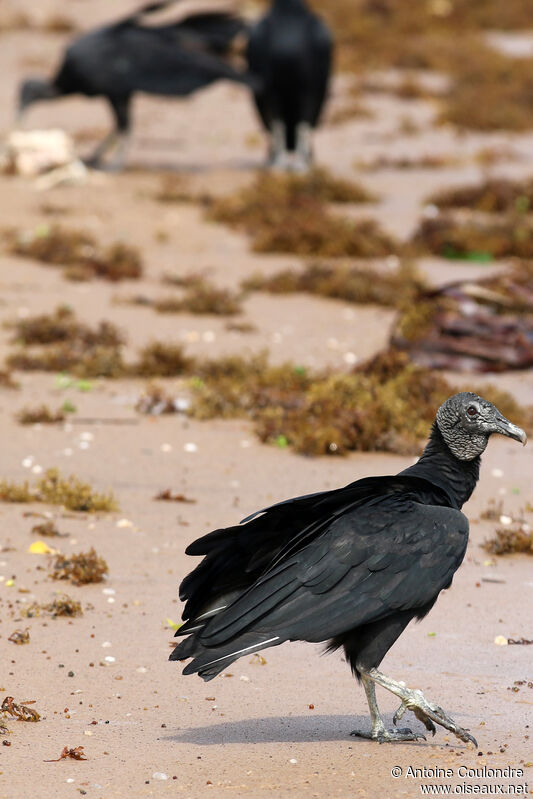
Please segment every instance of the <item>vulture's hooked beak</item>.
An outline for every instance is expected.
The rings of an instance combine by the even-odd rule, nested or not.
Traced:
[[[527,442],[527,436],[524,430],[512,423],[503,416],[497,420],[495,427],[495,432],[518,441],[525,445]]]

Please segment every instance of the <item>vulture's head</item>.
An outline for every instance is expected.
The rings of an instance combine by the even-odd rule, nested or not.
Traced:
[[[490,436],[495,433],[515,439],[525,445],[527,441],[526,433],[503,416],[493,404],[474,393],[462,392],[451,397],[439,407],[436,418],[436,423],[445,442],[453,454],[460,460],[471,460],[482,454],[486,447]]]
[[[28,106],[38,101],[53,99],[58,96],[58,90],[48,81],[36,78],[25,79],[20,85],[18,100],[18,115],[19,119]]]

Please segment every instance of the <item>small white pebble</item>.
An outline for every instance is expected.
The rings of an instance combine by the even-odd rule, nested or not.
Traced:
[[[240,486],[240,481],[238,480],[234,480],[230,481],[230,486],[233,488],[239,488]]]
[[[92,736],[93,734],[93,732],[88,730],[85,730],[84,733],[84,735],[88,736]]]
[[[504,473],[503,470],[502,470],[498,468],[494,468],[491,472],[491,475],[496,478],[500,478],[503,477]]]
[[[155,772],[152,774],[152,778],[158,780],[167,780],[168,778],[167,774],[166,774],[162,772]]]
[[[105,588],[101,590],[104,595],[113,595],[116,593],[115,589],[111,588]]]
[[[211,330],[207,330],[202,334],[202,338],[204,342],[209,343],[215,341],[216,337],[215,333]]]
[[[354,365],[359,359],[357,355],[355,353],[351,352],[346,352],[343,357],[343,360],[349,365]]]
[[[425,219],[433,219],[439,216],[440,211],[438,207],[433,204],[427,204],[423,209],[422,214]]]
[[[30,468],[33,464],[34,460],[34,456],[28,456],[22,460],[22,466],[25,468]]]
[[[338,446],[335,442],[331,442],[328,447],[329,451],[334,452],[335,452],[338,450]]]
[[[108,648],[112,646],[112,643],[108,641],[104,641],[102,644],[103,649],[104,648]]]
[[[129,528],[133,527],[133,523],[129,520],[124,518],[121,519],[116,522],[116,527],[121,528]]]
[[[90,445],[89,442],[85,441],[80,441],[78,445],[79,447],[79,449],[85,450],[89,449]]]
[[[165,443],[161,445],[161,451],[167,453],[172,451],[172,445],[169,444],[169,443]]]
[[[72,538],[69,540],[69,544],[71,545],[75,545],[79,542],[78,541],[76,538]]]
[[[94,434],[90,432],[86,431],[80,434],[80,440],[90,442],[94,440]]]
[[[192,453],[197,452],[198,448],[196,444],[192,442],[189,442],[184,445],[184,451],[187,452]]]
[[[43,471],[43,467],[37,464],[33,466],[31,470],[33,474],[41,474]]]
[[[241,440],[240,443],[241,448],[248,448],[251,446],[251,442],[250,441],[245,439],[246,440]]]
[[[241,675],[239,679],[242,681],[247,682],[251,681],[249,677],[245,675]]]
[[[159,549],[158,547],[152,547],[152,553],[157,554],[158,554],[160,550]]]
[[[143,674],[147,673],[147,669],[146,668],[141,666],[136,669],[137,673]]]
[[[70,784],[75,782],[76,781],[72,778],[67,778],[65,782]]]
[[[493,643],[499,646],[504,646],[508,645],[508,641],[506,637],[499,635],[500,636],[496,636]]]
[[[71,448],[66,448],[63,450],[63,454],[67,457],[68,457],[72,456],[73,452],[73,449]]]
[[[176,410],[182,412],[186,412],[189,408],[191,403],[189,398],[176,398],[174,401],[174,406]]]
[[[506,526],[510,525],[513,521],[512,517],[505,515],[501,515],[499,519],[500,523]]]
[[[115,603],[116,599],[112,597],[108,597],[107,602],[111,604]]]
[[[289,763],[293,764],[297,764],[298,760],[294,758],[290,758],[292,759],[289,759]]]
[[[111,663],[115,662],[116,660],[116,658],[112,656],[106,656],[104,659],[106,662]]]

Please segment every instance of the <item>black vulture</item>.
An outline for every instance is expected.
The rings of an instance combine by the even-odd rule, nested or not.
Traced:
[[[453,395],[438,409],[428,442],[418,462],[396,475],[364,478],[339,489],[289,499],[250,516],[239,525],[214,531],[190,544],[186,554],[206,556],[180,585],[180,598],[186,602],[177,636],[187,636],[173,651],[169,660],[192,659],[182,673],[196,673],[209,681],[241,656],[289,641],[328,642],[329,651],[343,647],[353,673],[363,683],[371,715],[371,731],[352,733],[383,742],[416,740],[420,735],[408,729],[386,729],[376,702],[375,685],[383,686],[402,700],[394,719],[394,725],[409,708],[433,735],[437,723],[465,742],[477,742],[436,704],[426,700],[422,693],[384,675],[378,668],[384,656],[413,618],[421,619],[430,611],[442,589],[448,588],[466,553],[469,525],[460,508],[471,496],[479,476],[480,458],[493,432],[527,443],[524,431],[506,419],[493,404],[470,392]]]
[[[130,102],[135,92],[166,96],[185,96],[220,79],[225,79],[250,84],[249,75],[236,69],[220,57],[229,51],[236,36],[247,29],[245,23],[230,13],[214,11],[192,14],[177,22],[150,26],[143,24],[143,15],[150,14],[172,4],[172,0],[164,0],[143,7],[133,14],[113,24],[93,30],[79,37],[67,48],[58,71],[51,80],[29,79],[21,84],[19,96],[19,114],[37,100],[48,100],[72,94],[106,97],[112,108],[116,127],[96,149],[89,162],[95,166],[113,145],[117,144],[116,167],[122,166],[130,123]]]
[[[271,9],[251,30],[247,52],[249,69],[261,78],[259,86],[254,92],[256,106],[260,117],[270,136],[269,165],[284,168],[291,165],[287,154],[296,151],[298,159],[295,165],[306,169],[312,161],[311,131],[317,125],[327,92],[332,56],[332,40],[328,29],[322,20],[311,11],[304,0],[273,0]]]

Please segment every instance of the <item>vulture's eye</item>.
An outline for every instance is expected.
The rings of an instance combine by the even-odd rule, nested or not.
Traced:
[[[471,405],[472,406],[469,406],[467,410],[467,414],[472,418],[478,415],[478,410],[475,406]]]

